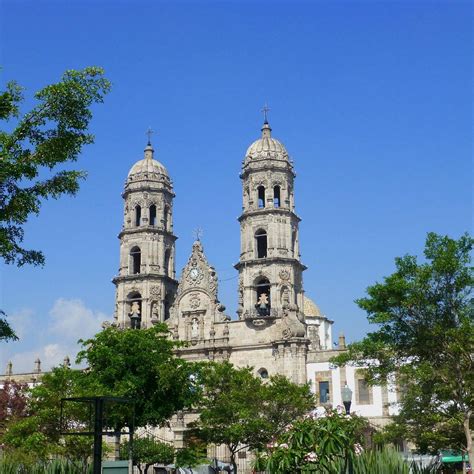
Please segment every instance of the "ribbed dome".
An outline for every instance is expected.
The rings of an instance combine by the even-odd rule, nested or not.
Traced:
[[[303,312],[305,317],[324,317],[319,307],[309,298],[305,296],[304,295],[303,306]]]
[[[262,129],[262,137],[251,144],[247,150],[246,155],[246,159],[257,158],[263,158],[267,157],[288,160],[288,152],[283,144],[277,140],[271,137],[271,129],[268,123],[265,123]]]
[[[128,179],[136,175],[147,175],[151,178],[154,175],[163,175],[169,177],[168,173],[166,169],[163,164],[153,158],[153,148],[149,144],[145,149],[145,158],[135,163],[130,170],[128,174]]]

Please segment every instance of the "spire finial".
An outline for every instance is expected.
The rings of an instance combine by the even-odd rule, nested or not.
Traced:
[[[270,110],[266,102],[264,105],[264,106],[261,111],[263,112],[264,116],[264,124],[268,124],[268,113]]]
[[[195,237],[195,240],[200,242],[201,237],[202,239],[203,233],[203,229],[199,227],[196,227],[193,232]]]
[[[154,132],[155,131],[150,128],[152,127],[148,127],[147,132],[146,130],[146,134],[148,137],[147,146],[151,146],[151,136]]]

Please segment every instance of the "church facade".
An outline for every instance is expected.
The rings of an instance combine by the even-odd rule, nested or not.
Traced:
[[[133,165],[126,180],[124,192],[124,223],[120,236],[120,272],[113,280],[116,286],[115,324],[121,327],[148,327],[158,322],[167,323],[174,339],[187,342],[186,347],[180,349],[180,355],[189,360],[227,360],[237,366],[251,365],[263,379],[279,372],[299,384],[307,382],[307,364],[311,353],[332,348],[332,322],[322,315],[314,303],[304,295],[303,273],[306,268],[302,262],[299,250],[299,218],[295,210],[295,175],[293,164],[284,145],[272,136],[270,126],[266,120],[261,130],[261,137],[251,144],[245,155],[240,176],[242,183],[242,213],[239,218],[241,240],[240,257],[235,267],[239,274],[237,319],[230,319],[218,297],[218,276],[213,266],[208,263],[201,241],[195,241],[188,261],[177,281],[175,267],[175,236],[173,232],[173,191],[172,182],[165,167],[154,158],[154,151],[149,141],[144,153],[144,158]]]

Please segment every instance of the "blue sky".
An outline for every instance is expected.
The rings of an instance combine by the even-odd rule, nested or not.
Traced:
[[[90,173],[77,197],[45,202],[39,217],[31,218],[26,227],[26,246],[44,250],[47,260],[45,268],[1,268],[1,305],[22,337],[20,342],[1,345],[0,371],[11,358],[17,371],[31,369],[38,354],[47,366],[76,351],[75,340],[89,336],[113,312],[114,288],[110,281],[118,269],[119,245],[117,235],[122,225],[122,188],[129,168],[142,157],[148,125],[154,129],[155,156],[167,167],[175,186],[174,224],[177,235],[177,271],[181,269],[190,254],[194,227],[204,228],[203,242],[209,261],[219,270],[221,300],[234,316],[237,298],[237,274],[233,267],[239,256],[239,227],[236,219],[241,212],[240,164],[248,145],[260,135],[262,105],[268,101],[273,135],[285,144],[296,165],[296,209],[302,219],[300,236],[302,260],[310,268],[304,273],[306,292],[335,323],[335,335],[344,330],[349,341],[362,337],[369,329],[364,313],[352,302],[363,295],[366,287],[393,271],[393,257],[409,253],[421,254],[427,231],[457,236],[472,228],[472,6],[470,2],[424,1],[269,2],[91,1],[3,1],[0,6],[2,83],[13,78],[26,87],[25,110],[33,104],[33,91],[58,80],[65,69],[102,65],[114,86],[104,104],[95,107],[91,128],[96,137],[95,144],[85,148],[77,167]]]

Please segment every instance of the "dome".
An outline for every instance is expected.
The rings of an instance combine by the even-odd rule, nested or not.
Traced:
[[[324,317],[319,307],[309,298],[305,296],[304,295],[303,306],[303,312],[305,317]]]
[[[169,177],[168,173],[166,169],[163,164],[153,158],[153,149],[150,144],[145,149],[145,158],[136,162],[129,171],[128,176],[129,179],[136,175],[144,175],[147,177],[151,178],[155,175],[161,175]]]
[[[289,159],[287,150],[283,144],[277,140],[271,137],[271,129],[268,123],[265,123],[262,129],[262,137],[251,144],[247,150],[246,155],[246,159],[259,158],[264,158],[268,157],[287,160]]]

